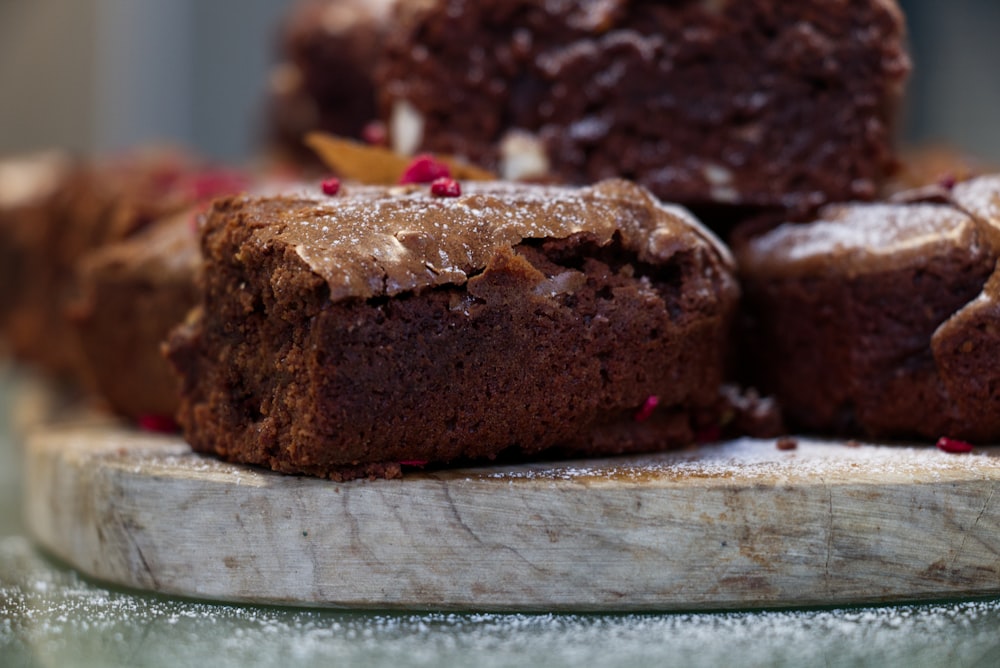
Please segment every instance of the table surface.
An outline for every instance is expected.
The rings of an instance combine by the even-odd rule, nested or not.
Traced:
[[[88,580],[37,550],[26,537],[21,521],[21,454],[11,431],[13,388],[20,382],[17,370],[0,369],[0,663],[4,666],[169,666],[182,665],[255,666],[259,665],[446,666],[660,666],[664,665],[827,666],[1000,666],[1000,600],[951,601],[882,607],[712,613],[597,615],[351,612],[216,604],[121,590]]]

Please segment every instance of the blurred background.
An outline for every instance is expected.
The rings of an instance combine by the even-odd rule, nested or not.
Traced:
[[[292,0],[0,0],[0,154],[57,146],[89,151],[105,151],[154,140],[171,140],[194,146],[217,159],[238,160],[249,157],[260,144],[267,70],[274,59],[277,25]],[[900,0],[909,22],[915,68],[901,130],[907,143],[939,141],[995,162],[1000,161],[1000,0]]]

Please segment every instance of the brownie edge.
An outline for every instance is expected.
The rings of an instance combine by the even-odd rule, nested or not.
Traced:
[[[400,464],[490,459],[502,453],[526,455],[557,447],[561,454],[584,455],[651,451],[690,443],[700,426],[714,422],[728,329],[738,293],[728,252],[684,210],[662,205],[640,187],[618,180],[580,189],[504,184],[462,184],[467,193],[455,198],[434,198],[426,188],[350,188],[336,198],[234,198],[215,203],[203,231],[205,302],[199,317],[173,333],[168,354],[184,379],[179,420],[192,447],[232,460],[337,479],[398,475]]]
[[[739,259],[747,326],[742,341],[755,365],[748,381],[777,398],[794,429],[869,438],[935,440],[943,436],[984,444],[1000,439],[1000,376],[995,361],[1000,351],[997,262],[1000,257],[1000,175],[979,177],[939,192],[932,201],[920,201],[921,190],[907,195],[900,203],[835,205],[825,208],[816,222],[781,226],[735,249]]]

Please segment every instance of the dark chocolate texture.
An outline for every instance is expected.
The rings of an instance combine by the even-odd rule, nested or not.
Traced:
[[[752,381],[777,396],[790,423],[803,429],[872,437],[936,439],[941,436],[984,442],[1000,439],[1000,373],[995,362],[1000,354],[1000,281],[995,273],[1000,252],[1000,176],[979,177],[955,186],[942,203],[913,201],[898,204],[840,205],[826,208],[814,224],[782,226],[737,249],[750,328],[745,357],[755,360]]]
[[[903,17],[894,0],[763,0],[641,1],[431,0],[401,4],[379,73],[380,108],[396,148],[403,150],[428,150],[467,157],[508,177],[535,174],[539,165],[547,165],[552,175],[576,184],[617,176],[633,179],[663,199],[717,212],[730,209],[744,216],[776,210],[795,217],[830,201],[871,199],[895,164],[892,146],[893,118],[909,68]]]
[[[462,197],[432,197],[427,186],[388,188],[347,187],[334,198],[235,198],[217,203],[207,219],[203,237],[205,296],[201,317],[173,334],[169,355],[184,378],[179,419],[193,448],[233,460],[338,479],[397,474],[400,461],[435,462],[489,458],[505,453],[531,454],[550,448],[579,455],[648,451],[690,443],[703,424],[715,424],[728,326],[737,295],[727,251],[683,210],[659,204],[642,189],[622,181],[608,181],[587,189],[464,183]],[[648,416],[641,410],[653,395],[658,403]]]
[[[320,131],[359,139],[365,126],[377,118],[374,70],[387,27],[390,0],[300,0],[292,5],[281,33],[280,48],[281,62],[273,69],[270,80],[269,127],[272,142],[294,159],[310,165],[316,162],[315,155],[301,142],[307,132]]]

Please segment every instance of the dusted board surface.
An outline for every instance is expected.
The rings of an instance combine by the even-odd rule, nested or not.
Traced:
[[[795,450],[779,451],[772,441],[743,440],[687,451],[652,456],[407,473],[402,480],[341,483],[278,475],[194,455],[181,440],[92,425],[38,433],[26,447],[25,512],[27,528],[42,546],[88,575],[118,584],[170,594],[237,602],[416,610],[623,611],[716,609],[861,604],[1000,594],[1000,498],[994,495],[1000,476],[997,448],[982,448],[972,455],[950,455],[931,448],[859,446],[801,440]]]
[[[80,577],[76,572],[43,558],[24,537],[0,537],[0,654],[3,665],[27,668],[61,666],[106,668],[143,666],[150,668],[210,665],[217,668],[362,666],[373,668],[531,667],[570,668],[587,665],[615,668],[661,668],[665,666],[757,666],[799,668],[803,666],[871,666],[985,668],[1000,663],[1000,600],[815,610],[664,614],[525,614],[353,611],[283,608],[204,603],[106,587]]]

